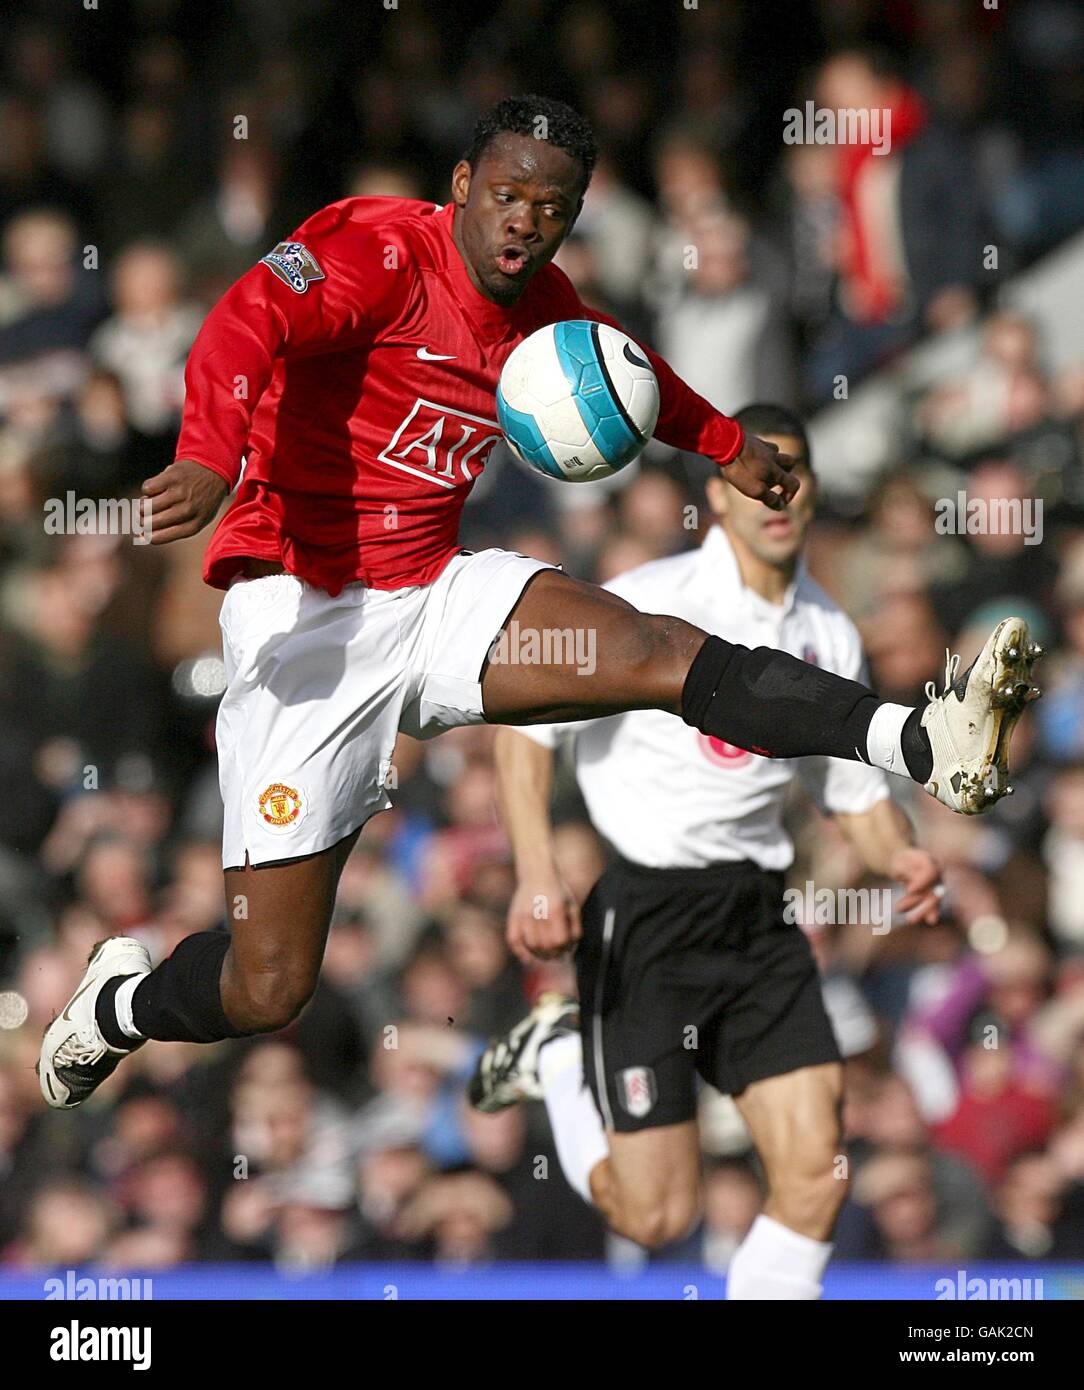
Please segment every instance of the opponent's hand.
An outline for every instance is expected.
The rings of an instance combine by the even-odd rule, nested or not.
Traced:
[[[177,460],[159,474],[145,481],[142,487],[143,495],[149,499],[151,512],[149,525],[151,544],[160,545],[194,535],[213,519],[229,489],[225,480],[212,470],[193,461]]]
[[[908,925],[935,925],[940,919],[940,905],[944,890],[941,884],[941,868],[934,856],[924,849],[909,846],[897,850],[892,859],[889,871],[891,877],[902,885],[905,891],[896,904],[896,910]]]
[[[572,948],[582,935],[579,907],[553,867],[523,878],[517,886],[508,910],[506,938],[510,950],[523,964],[532,965],[532,957],[543,960],[559,958]]]
[[[740,492],[774,510],[783,510],[799,489],[799,480],[789,472],[794,465],[793,457],[780,453],[775,445],[752,435],[747,435],[741,452],[720,470],[723,478]]]

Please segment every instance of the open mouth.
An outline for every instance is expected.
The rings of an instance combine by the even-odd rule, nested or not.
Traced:
[[[497,267],[504,275],[515,276],[521,273],[529,263],[529,255],[524,247],[513,244],[508,244],[501,249],[496,258]]]

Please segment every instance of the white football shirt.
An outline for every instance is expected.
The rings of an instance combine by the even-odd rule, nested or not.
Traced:
[[[861,814],[890,794],[886,774],[864,764],[835,758],[771,759],[745,751],[701,733],[669,713],[649,709],[588,721],[517,727],[517,731],[550,748],[570,743],[578,781],[593,823],[623,857],[650,867],[701,867],[722,861],[750,860],[766,870],[785,870],[793,860],[793,845],[783,826],[784,795],[795,777],[800,777],[818,806],[827,813]],[[735,554],[723,529],[715,523],[699,549],[645,564],[616,577],[604,586],[643,611],[672,614],[726,640],[750,647],[771,646],[851,679],[866,679],[860,638],[852,621],[807,574],[802,561],[781,605],[773,605],[743,585]]]

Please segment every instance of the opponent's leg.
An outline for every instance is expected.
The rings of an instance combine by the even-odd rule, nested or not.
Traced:
[[[573,1189],[599,1209],[612,1230],[651,1250],[670,1243],[686,1235],[696,1220],[700,1203],[700,1157],[696,1121],[692,1120],[624,1133],[605,1128],[593,1096],[584,1080],[582,1038],[577,1031],[551,1041],[540,1051],[537,1070],[539,1091],[547,1109],[562,1170]]]
[[[110,938],[96,947],[77,993],[45,1033],[39,1069],[43,1096],[53,1108],[71,1108],[87,1098],[124,1057],[146,1040],[209,1042],[277,1030],[296,1017],[315,989],[341,869],[361,831],[356,831],[326,851],[277,864],[229,869],[224,874],[229,931],[215,930],[190,935],[153,971],[143,944],[130,938]]]
[[[687,1233],[699,1211],[699,1151],[695,1120],[625,1133],[607,1130],[585,1080],[577,1001],[559,995],[543,995],[528,1016],[504,1037],[494,1040],[482,1055],[468,1090],[475,1108],[491,1113],[528,1099],[545,1102],[562,1171],[571,1187],[585,1200],[598,1207],[612,1229],[648,1249],[667,1244]]]
[[[596,1166],[591,1176],[592,1197],[614,1231],[651,1250],[687,1236],[699,1216],[700,1205],[700,1154],[697,1122],[693,1120],[631,1133],[608,1132],[609,1158]]]
[[[765,1207],[735,1254],[728,1272],[728,1299],[813,1299],[819,1297],[821,1278],[831,1252],[830,1235],[847,1190],[841,1128],[842,1068],[838,1062],[802,1068],[752,1083],[735,1099],[765,1168],[769,1189]]]
[[[530,662],[490,660],[481,681],[485,716],[491,723],[522,724],[589,718],[639,708],[659,708],[676,714],[703,732],[757,753],[780,757],[827,755],[866,762],[914,779],[950,808],[968,814],[982,810],[1009,790],[1007,758],[1012,731],[1028,700],[1038,693],[1030,683],[1031,667],[1041,653],[1022,619],[1004,619],[970,669],[959,678],[950,663],[948,689],[921,710],[884,702],[866,687],[771,648],[750,649],[723,641],[675,617],[643,614],[609,592],[548,569],[533,577],[509,618],[520,633],[570,633],[584,640],[540,645],[551,659]]]

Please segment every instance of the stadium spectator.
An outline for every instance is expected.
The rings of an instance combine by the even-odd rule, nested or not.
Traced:
[[[180,301],[180,268],[173,253],[166,247],[140,243],[124,250],[113,270],[112,299],[116,312],[97,330],[88,347],[93,358],[120,379],[125,392],[128,418],[137,430],[148,436],[162,435],[176,427],[184,397],[183,376],[185,359],[203,318],[196,306]]]
[[[836,176],[840,210],[837,262],[839,282],[835,312],[811,352],[807,368],[807,386],[818,400],[829,399],[840,377],[853,381],[911,341],[922,326],[939,333],[971,321],[978,307],[974,287],[981,277],[980,218],[974,173],[966,146],[949,130],[933,119],[916,91],[901,79],[889,54],[869,45],[840,51],[823,65],[816,79],[816,104],[823,111],[866,113],[870,124],[866,135],[840,141]]]
[[[105,306],[95,265],[82,264],[75,225],[64,212],[44,208],[18,213],[3,229],[3,274],[0,283],[0,386],[18,379],[13,372],[18,365],[34,362],[36,389],[64,395],[78,383],[81,366],[80,355]]]

